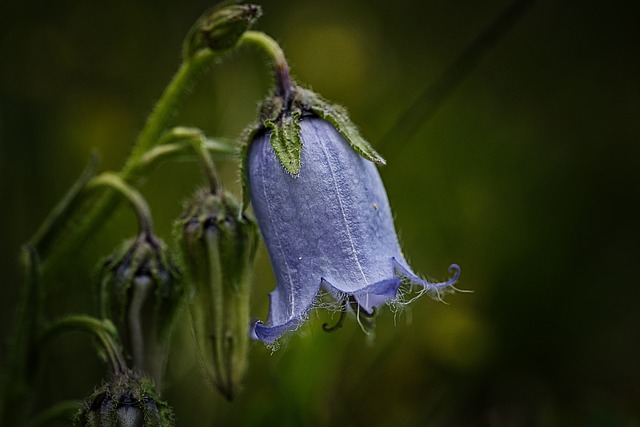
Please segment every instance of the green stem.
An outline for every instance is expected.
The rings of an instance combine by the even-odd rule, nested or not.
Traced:
[[[145,166],[141,161],[145,153],[154,147],[160,139],[180,101],[202,73],[214,60],[215,54],[209,51],[202,51],[182,63],[147,121],[136,142],[129,158],[119,174],[121,179],[129,184],[134,185],[138,182]],[[78,246],[84,242],[88,236],[94,234],[103,224],[116,208],[119,202],[118,193],[114,191],[107,191],[91,204],[90,209],[82,215],[75,227],[69,230],[51,252],[41,254],[44,260],[42,266],[43,274],[48,275],[53,273],[63,264],[68,255],[76,250]]]
[[[108,320],[101,320],[91,316],[85,315],[67,315],[57,319],[48,326],[40,337],[40,343],[43,347],[51,340],[55,337],[63,333],[73,330],[78,330],[92,334],[97,338],[105,352],[112,367],[113,373],[121,373],[126,371],[127,367],[118,344],[116,327]]]
[[[26,278],[25,285],[18,308],[11,342],[5,367],[5,375],[0,403],[0,425],[20,425],[24,420],[33,399],[33,388],[34,374],[37,370],[39,354],[36,350],[36,336],[42,321],[42,300],[41,271],[38,255],[35,249],[29,245],[24,245],[22,260]]]
[[[80,198],[79,196],[89,180],[95,175],[98,162],[98,156],[94,153],[91,158],[89,164],[78,179],[59,203],[55,207],[38,229],[29,242],[32,247],[36,249],[39,253],[46,253],[54,239],[55,235],[62,229],[65,221],[78,203]]]
[[[219,190],[219,184],[216,169],[212,158],[210,154],[206,148],[204,138],[200,138],[192,141],[192,145],[193,149],[198,157],[204,169],[207,178],[209,182],[210,190],[212,194],[217,194]]]
[[[199,129],[193,128],[177,127],[165,132],[158,145],[146,152],[140,160],[140,166],[145,172],[150,170],[162,161],[169,158],[179,158],[183,155],[185,159],[193,159],[193,152],[192,145],[194,141],[198,140],[208,152],[224,156],[231,156],[236,154],[237,150],[232,141],[222,138],[211,139],[206,137]]]
[[[293,91],[294,85],[291,79],[289,67],[282,49],[276,41],[265,33],[254,31],[246,31],[237,44],[242,45],[246,44],[255,46],[261,49],[269,56],[273,63],[276,77],[276,95],[281,96],[285,99],[289,99]]]
[[[182,98],[186,94],[201,72],[212,63],[216,55],[208,50],[202,50],[183,62],[170,83],[165,90],[160,100],[156,105],[145,126],[136,141],[131,154],[122,171],[123,179],[133,178],[138,167],[141,157],[158,142]]]
[[[87,184],[86,189],[90,190],[96,187],[103,186],[117,190],[121,194],[128,200],[136,212],[138,217],[139,222],[140,232],[148,235],[152,234],[153,228],[151,212],[149,207],[146,201],[139,191],[128,184],[116,173],[106,172],[94,178]]]
[[[27,424],[27,427],[44,427],[52,425],[53,422],[57,421],[62,422],[62,421],[67,422],[64,424],[69,424],[74,416],[83,406],[83,402],[76,400],[65,400],[57,403],[39,414]]]

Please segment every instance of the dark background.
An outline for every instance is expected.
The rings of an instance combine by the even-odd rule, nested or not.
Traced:
[[[638,7],[634,2],[574,2],[538,1],[477,64],[432,116],[405,133],[401,119],[413,103],[509,3],[505,1],[262,1],[264,15],[256,26],[282,43],[295,76],[324,96],[347,107],[364,134],[389,162],[382,170],[404,251],[416,272],[444,279],[451,261],[463,266],[460,286],[476,293],[449,296],[448,305],[422,298],[396,319],[389,311],[379,317],[376,341],[370,346],[353,320],[335,335],[320,330],[327,315],[317,316],[273,354],[260,343],[252,343],[249,369],[242,394],[230,405],[204,383],[190,357],[176,347],[165,397],[174,405],[179,425],[606,426],[640,426],[640,284],[637,279],[638,193],[640,86]],[[212,4],[202,1],[61,1],[53,2],[4,0],[0,5],[0,333],[6,342],[22,282],[18,261],[19,250],[81,172],[94,148],[101,153],[101,170],[119,169],[148,113],[179,64],[181,40],[193,21]],[[175,117],[175,124],[197,126],[213,136],[236,137],[253,118],[257,104],[270,86],[270,75],[261,53],[245,49],[206,75]],[[70,261],[63,274],[45,279],[49,290],[48,315],[64,312],[93,312],[94,269],[99,259],[135,232],[135,217],[123,208]],[[70,334],[47,349],[45,375],[39,386],[39,405],[89,395],[106,373],[87,337]],[[152,207],[160,235],[171,242],[171,223],[201,178],[192,163],[172,163],[156,169],[142,189]],[[264,319],[273,282],[265,250],[260,248],[251,313]],[[237,163],[220,162],[224,184],[238,192]],[[0,366],[7,356],[3,345]]]

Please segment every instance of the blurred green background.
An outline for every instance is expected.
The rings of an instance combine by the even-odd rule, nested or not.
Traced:
[[[179,425],[590,426],[640,426],[640,288],[634,266],[638,258],[638,191],[640,128],[639,6],[631,2],[572,2],[538,1],[485,56],[428,121],[397,139],[388,133],[418,97],[510,2],[504,1],[279,1],[261,1],[265,13],[256,26],[282,43],[295,76],[329,99],[345,105],[364,134],[389,162],[382,170],[404,250],[415,270],[442,279],[452,261],[462,265],[461,287],[476,293],[448,296],[448,305],[422,298],[396,319],[388,311],[379,317],[377,339],[370,346],[353,320],[333,335],[321,332],[326,315],[318,315],[273,354],[260,343],[252,343],[244,392],[231,404],[207,387],[189,356],[188,338],[176,347],[165,397],[174,405]],[[101,170],[119,169],[152,106],[178,66],[182,39],[192,22],[212,4],[205,1],[70,1],[2,0],[0,10],[0,333],[6,343],[22,281],[18,261],[18,251],[84,168],[93,149],[101,153]],[[207,73],[175,117],[175,124],[197,126],[212,136],[236,137],[253,118],[257,104],[270,86],[270,74],[259,51],[244,50]],[[94,268],[99,259],[136,231],[134,215],[121,208],[58,277],[46,278],[50,296],[47,314],[93,311]],[[106,373],[87,337],[70,334],[47,350],[44,378],[39,385],[38,405],[89,395]],[[142,189],[153,209],[159,233],[171,242],[171,226],[184,200],[200,182],[199,172],[190,163],[165,164],[151,175]],[[265,320],[273,280],[265,250],[260,248],[251,313]],[[226,186],[238,191],[237,164],[228,160],[219,163]],[[0,367],[7,353],[2,345]]]

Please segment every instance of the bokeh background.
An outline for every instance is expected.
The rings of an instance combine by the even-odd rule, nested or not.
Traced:
[[[230,404],[207,386],[189,356],[188,340],[176,344],[165,396],[174,406],[179,425],[570,426],[640,426],[640,289],[637,272],[640,81],[638,6],[632,2],[575,2],[537,1],[482,58],[428,120],[407,132],[402,130],[404,115],[465,49],[509,5],[509,1],[351,0],[264,1],[264,15],[256,26],[282,43],[295,76],[324,96],[347,107],[365,135],[389,162],[381,169],[405,252],[417,272],[444,279],[451,261],[462,265],[461,287],[475,292],[447,297],[448,305],[422,298],[396,319],[389,311],[379,317],[376,340],[370,346],[355,322],[349,320],[341,331],[326,335],[320,326],[330,318],[320,314],[273,353],[260,343],[253,343],[243,392]],[[181,40],[193,21],[212,4],[205,1],[69,1],[3,0],[0,7],[0,333],[6,344],[20,290],[19,250],[84,168],[93,149],[101,153],[101,170],[119,169],[154,103],[179,64]],[[254,116],[257,104],[270,87],[270,73],[260,52],[244,49],[204,76],[175,117],[175,124],[197,126],[212,136],[237,137]],[[135,217],[121,208],[56,277],[46,278],[49,295],[47,313],[93,312],[94,271],[99,259],[136,231]],[[89,395],[107,372],[86,336],[69,334],[47,349],[44,376],[38,387],[38,405]],[[159,232],[168,242],[183,201],[202,179],[191,163],[170,163],[155,170],[142,189],[152,207]],[[273,280],[265,250],[261,248],[254,277],[252,314],[265,319]],[[238,191],[237,162],[219,161],[225,185]],[[4,366],[7,351],[2,345],[0,367]]]

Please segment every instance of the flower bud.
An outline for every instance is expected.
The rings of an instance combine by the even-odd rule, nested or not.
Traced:
[[[185,58],[190,58],[199,50],[204,49],[208,49],[218,53],[222,53],[234,47],[242,35],[260,16],[262,12],[260,6],[249,4],[232,4],[224,3],[207,12],[196,22],[188,34],[183,47],[183,54]]]
[[[83,427],[169,427],[174,426],[173,411],[167,403],[159,399],[150,380],[146,378],[137,376],[129,372],[121,374],[114,375],[109,382],[99,388],[84,402],[84,406],[76,417],[76,424]]]
[[[165,244],[152,234],[143,232],[137,239],[127,241],[103,264],[100,298],[103,316],[111,318],[117,326],[128,353],[132,356],[135,368],[142,369],[153,375],[157,383],[161,382],[165,361],[166,345],[170,329],[183,293],[183,287],[180,274],[170,257]]]
[[[213,194],[209,191],[203,190],[197,192],[188,204],[184,213],[177,224],[177,231],[180,237],[182,250],[190,281],[194,288],[193,302],[189,304],[195,341],[202,366],[219,391],[231,400],[236,394],[246,368],[249,320],[250,276],[257,245],[257,229],[253,220],[245,214],[241,214],[239,204],[229,193]]]

